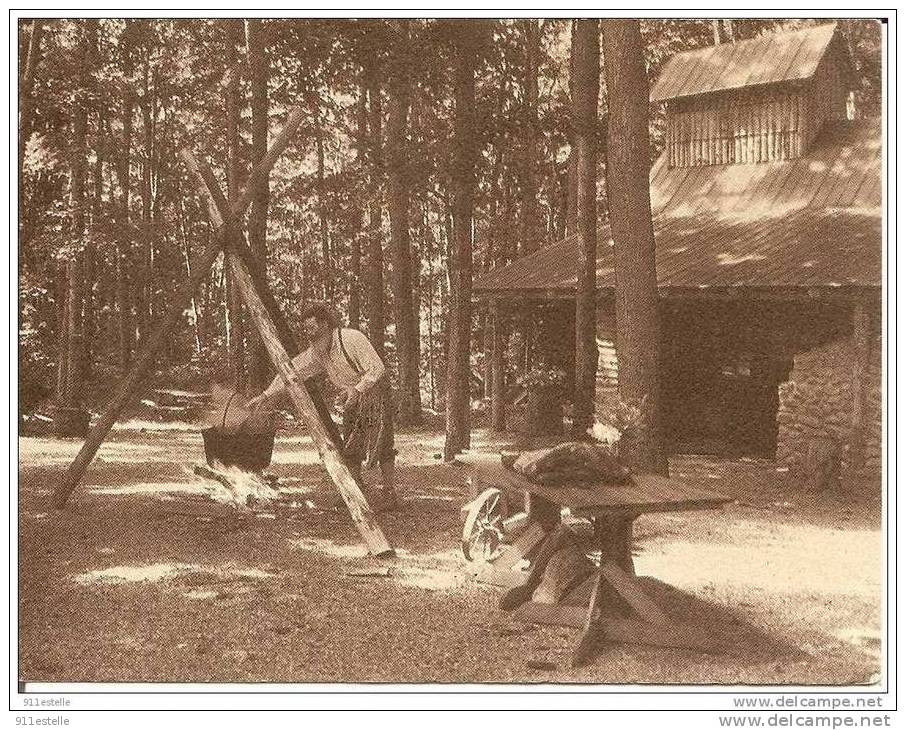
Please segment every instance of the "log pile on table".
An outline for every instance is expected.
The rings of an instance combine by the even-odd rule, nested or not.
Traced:
[[[630,479],[630,470],[620,459],[614,446],[607,444],[575,441],[563,443],[551,448],[525,452],[505,465],[536,483],[548,486],[572,485],[609,483],[614,484],[624,484]]]

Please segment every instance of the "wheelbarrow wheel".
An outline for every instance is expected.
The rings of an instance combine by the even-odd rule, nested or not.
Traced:
[[[468,507],[462,535],[462,551],[465,558],[470,561],[487,561],[493,557],[503,539],[503,524],[506,517],[506,507],[501,490],[494,488],[487,488]]]

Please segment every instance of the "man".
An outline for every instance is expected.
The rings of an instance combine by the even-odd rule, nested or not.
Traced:
[[[303,311],[303,327],[310,343],[309,347],[293,359],[293,366],[300,380],[324,374],[343,394],[343,435],[346,460],[354,476],[360,480],[362,461],[370,468],[376,461],[380,466],[383,482],[376,509],[393,509],[398,505],[395,490],[395,451],[393,443],[393,425],[388,409],[386,368],[367,337],[359,330],[341,327],[338,315],[329,305],[313,303]],[[249,401],[248,406],[253,411],[262,408],[282,395],[287,388],[278,375],[265,391]]]

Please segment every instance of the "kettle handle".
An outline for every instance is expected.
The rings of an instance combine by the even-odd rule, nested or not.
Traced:
[[[221,428],[225,428],[226,421],[228,410],[234,397],[238,394],[238,391],[234,391],[230,396],[227,401],[224,407],[223,415]]]

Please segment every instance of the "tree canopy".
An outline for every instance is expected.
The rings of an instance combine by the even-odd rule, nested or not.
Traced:
[[[19,272],[20,372],[31,402],[52,390],[60,357],[64,303],[77,277],[80,287],[74,313],[85,332],[81,372],[89,383],[102,384],[121,371],[178,283],[185,281],[212,231],[203,201],[197,199],[178,158],[184,147],[210,159],[224,189],[232,163],[240,185],[261,151],[263,123],[272,138],[294,106],[302,108],[307,118],[293,145],[270,174],[269,193],[249,230],[260,230],[269,283],[292,323],[306,299],[327,299],[365,328],[375,316],[374,297],[383,295],[381,339],[391,365],[427,409],[440,410],[446,393],[448,316],[463,236],[471,238],[469,277],[565,235],[576,199],[571,191],[570,21],[511,19],[461,22],[457,29],[440,20],[272,19],[226,23],[211,19],[100,19],[20,20],[20,171]],[[189,381],[223,361],[229,331],[227,277],[218,265],[195,297],[161,364],[168,378]],[[674,52],[713,43],[717,31],[710,20],[642,20],[642,33],[650,81]],[[859,74],[858,107],[867,116],[880,110],[880,27],[873,21],[843,21],[842,27]],[[480,307],[467,312],[471,397],[482,394],[489,317]],[[734,20],[730,29],[736,39],[821,20]],[[663,111],[650,108],[651,159],[663,143]],[[464,163],[475,182],[470,206],[458,202]],[[474,74],[474,97],[458,95],[464,58]],[[473,105],[468,139],[464,139],[456,101]],[[517,329],[505,338],[516,353],[524,352],[530,333]],[[392,278],[401,267],[414,295],[397,308],[407,282]],[[238,115],[227,114],[226,89],[234,89]],[[604,155],[598,161],[599,197],[604,195]],[[508,358],[510,371],[526,367],[526,358]],[[599,124],[606,125],[607,96],[603,91]],[[370,295],[367,275],[384,275]],[[406,370],[399,357],[416,363]]]

